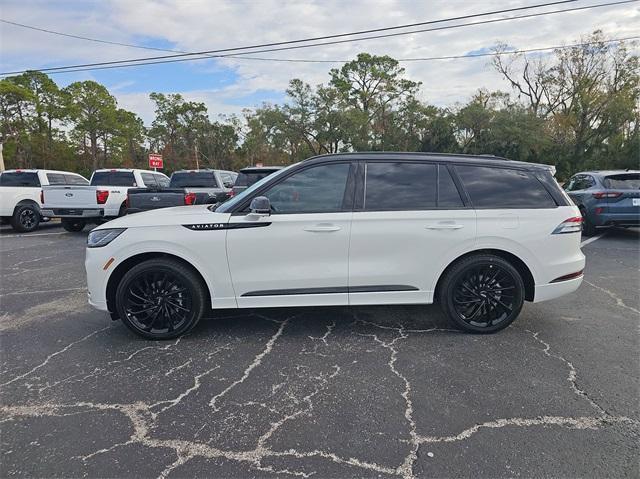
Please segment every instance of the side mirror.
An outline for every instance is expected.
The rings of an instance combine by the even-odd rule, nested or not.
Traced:
[[[259,196],[252,199],[250,206],[251,214],[255,215],[264,216],[269,216],[271,212],[270,200],[266,197],[262,196]]]

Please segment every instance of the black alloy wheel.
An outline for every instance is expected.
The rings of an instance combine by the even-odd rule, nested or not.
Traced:
[[[203,312],[205,297],[201,282],[192,270],[178,262],[171,260],[156,259],[143,262],[135,266],[124,275],[117,289],[116,296],[116,306],[121,319],[127,327],[140,336],[151,339],[169,339],[177,337],[192,329],[198,322]]]
[[[11,224],[14,230],[21,232],[30,232],[35,230],[38,228],[40,221],[40,211],[35,205],[27,204],[17,207],[11,220]]]
[[[450,320],[457,326],[466,331],[480,333],[489,333],[498,331],[509,325],[518,315],[523,305],[524,297],[524,284],[519,273],[510,263],[499,257],[491,255],[480,255],[466,258],[453,266],[447,273],[440,290],[440,303]]]

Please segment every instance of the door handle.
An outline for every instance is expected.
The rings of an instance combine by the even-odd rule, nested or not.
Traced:
[[[435,230],[456,230],[460,229],[464,227],[464,225],[458,224],[452,224],[446,223],[448,224],[438,224],[428,225],[427,224],[426,229]]]
[[[304,231],[311,232],[333,232],[338,231],[342,228],[341,227],[336,225],[330,224],[318,224],[313,226],[303,227]]]

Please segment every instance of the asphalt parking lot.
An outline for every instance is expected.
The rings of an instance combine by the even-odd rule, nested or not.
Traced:
[[[0,377],[1,477],[336,477],[639,477],[640,408],[639,400],[640,234],[637,229],[612,231],[583,247],[588,260],[585,281],[577,293],[548,303],[526,304],[520,318],[504,332],[484,337],[451,331],[435,307],[366,307],[224,311],[212,315],[184,338],[167,342],[149,342],[133,336],[124,326],[87,306],[83,263],[86,234],[70,234],[54,224],[28,235],[18,235],[3,227],[0,233],[1,288],[0,295],[1,373]]]

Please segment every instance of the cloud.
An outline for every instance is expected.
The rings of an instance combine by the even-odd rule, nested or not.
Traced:
[[[522,0],[473,2],[459,0],[422,2],[406,0],[305,0],[294,1],[270,0],[255,1],[161,0],[112,0],[101,2],[27,2],[10,0],[3,3],[3,18],[76,34],[187,51],[196,51],[275,42],[408,23],[522,6]],[[229,58],[202,62],[171,64],[162,67],[102,71],[54,77],[64,84],[79,78],[94,78],[110,88],[122,106],[137,112],[148,122],[153,116],[153,106],[148,98],[149,91],[180,92],[187,98],[205,102],[212,113],[238,113],[245,107],[254,107],[265,100],[281,100],[290,78],[300,78],[311,84],[327,83],[329,67],[341,65],[256,61]],[[262,54],[269,57],[329,60],[349,60],[362,51],[402,58],[460,55],[486,50],[497,43],[506,43],[517,49],[544,47],[571,43],[599,28],[609,37],[639,35],[640,9],[634,4],[611,7],[389,38]],[[39,33],[2,25],[0,35],[3,46],[2,70],[26,67],[152,56],[160,53],[86,42]],[[465,100],[479,88],[508,90],[509,86],[490,65],[490,58],[463,59],[404,63],[408,77],[422,82],[422,100],[442,106]],[[587,0],[575,6],[595,4],[597,0]],[[555,10],[566,6],[555,6],[540,10]]]

